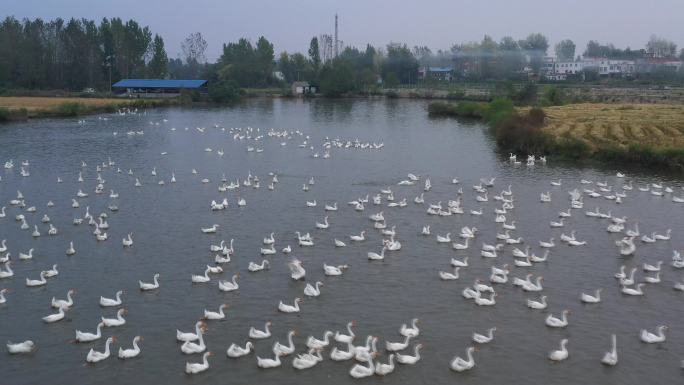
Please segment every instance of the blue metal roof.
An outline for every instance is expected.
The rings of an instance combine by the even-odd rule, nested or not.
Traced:
[[[431,72],[448,72],[453,71],[453,68],[451,67],[428,67],[428,71]]]
[[[123,88],[187,88],[185,89],[199,88],[207,82],[206,80],[175,80],[153,79],[123,79],[112,85],[112,87]]]

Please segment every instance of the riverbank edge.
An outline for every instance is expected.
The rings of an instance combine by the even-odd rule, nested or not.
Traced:
[[[23,121],[31,119],[73,117],[103,113],[111,113],[123,108],[149,108],[164,107],[178,105],[185,105],[180,100],[166,99],[137,99],[131,100],[127,99],[102,105],[89,105],[78,101],[78,97],[73,100],[61,103],[53,106],[42,108],[28,108],[24,107],[12,108],[0,108],[0,123],[4,122]]]
[[[489,103],[462,102],[458,103],[436,102],[428,104],[428,115],[434,117],[474,118],[486,122],[496,139],[498,149],[502,152],[525,156],[529,154],[544,155],[551,159],[579,162],[596,162],[613,165],[631,164],[651,169],[665,169],[673,171],[684,171],[684,147],[661,147],[636,142],[623,145],[590,145],[579,139],[571,137],[557,137],[544,131],[545,115],[542,108],[534,107],[524,112],[513,106],[512,101],[496,100]]]

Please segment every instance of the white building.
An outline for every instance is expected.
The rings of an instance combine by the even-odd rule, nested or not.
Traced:
[[[553,72],[557,74],[577,74],[583,72],[583,62],[572,61],[570,62],[555,62]]]
[[[604,76],[629,76],[636,73],[636,62],[632,60],[614,60],[602,58],[586,58],[582,60],[583,68],[588,70],[593,69],[598,72],[599,75]]]

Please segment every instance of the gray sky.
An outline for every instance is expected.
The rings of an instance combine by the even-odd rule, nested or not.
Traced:
[[[212,62],[220,55],[222,43],[246,37],[254,41],[262,34],[274,43],[276,51],[307,51],[310,37],[333,32],[333,16],[337,12],[340,18],[339,34],[345,45],[364,46],[367,42],[381,47],[391,41],[428,46],[433,49],[448,49],[453,43],[477,40],[488,34],[497,40],[506,35],[519,39],[532,32],[541,32],[549,38],[552,47],[559,40],[570,38],[577,44],[577,54],[582,52],[588,40],[594,39],[604,43],[611,42],[620,47],[642,48],[652,33],[675,41],[681,49],[684,44],[684,0],[564,0],[432,0],[410,1],[388,0],[239,0],[0,0],[0,15],[43,19],[79,17],[98,20],[104,17],[132,18],[164,37],[170,57],[176,57],[180,51],[180,41],[191,32],[200,31],[208,42],[207,56]]]

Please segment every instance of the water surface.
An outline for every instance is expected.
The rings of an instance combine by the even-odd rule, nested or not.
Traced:
[[[351,383],[350,362],[325,361],[306,371],[293,370],[289,356],[278,369],[260,370],[253,355],[234,360],[224,355],[232,341],[244,345],[249,327],[273,321],[273,338],[256,342],[258,356],[268,357],[274,340],[284,341],[288,330],[297,329],[297,352],[304,352],[306,336],[322,337],[324,330],[342,330],[349,320],[357,321],[357,344],[370,334],[399,342],[398,327],[416,317],[421,319],[422,360],[414,366],[401,366],[385,379],[373,377],[366,382],[429,384],[453,382],[473,384],[586,384],[681,383],[681,361],[684,357],[683,294],[671,288],[684,274],[669,266],[672,249],[682,250],[683,206],[635,189],[649,183],[663,183],[682,196],[683,179],[627,171],[627,179],[615,178],[616,169],[581,169],[568,165],[514,166],[495,152],[495,144],[481,123],[427,118],[424,101],[291,100],[253,100],[233,109],[160,109],[126,115],[88,116],[83,123],[68,119],[34,121],[0,126],[0,160],[15,159],[14,170],[0,170],[0,206],[7,205],[7,218],[0,218],[0,239],[7,238],[16,276],[0,280],[0,288],[11,288],[7,304],[0,306],[0,341],[32,339],[40,347],[34,354],[21,356],[0,355],[0,371],[6,384],[67,383],[113,384],[127,382],[180,384],[207,383]],[[526,308],[525,299],[538,297],[509,285],[497,285],[497,306],[479,307],[461,297],[461,290],[477,278],[488,279],[490,265],[512,264],[510,245],[496,261],[479,257],[481,243],[494,243],[501,226],[493,222],[496,202],[477,203],[472,187],[483,177],[497,177],[489,197],[512,185],[516,209],[506,217],[517,222],[517,233],[539,254],[538,242],[575,229],[588,246],[571,248],[563,244],[552,250],[549,262],[512,270],[511,276],[544,275],[544,292],[550,303],[546,312]],[[104,338],[94,343],[70,344],[75,329],[93,332],[101,316],[112,316],[116,310],[98,307],[99,296],[111,297],[120,289],[125,289],[124,304],[128,312],[126,326],[104,329],[103,336],[118,336],[111,358],[95,365],[84,365],[89,348],[103,349]],[[225,322],[209,321],[206,345],[214,354],[209,371],[193,376],[184,375],[185,361],[200,361],[200,355],[184,356],[175,340],[176,328],[189,332],[205,308],[215,310],[221,302],[231,305]],[[607,234],[608,221],[585,217],[584,211],[597,207],[628,218],[628,228],[638,221],[643,234],[673,228],[672,240],[638,247],[635,257],[619,258],[613,241],[621,236]],[[605,181],[618,188],[631,179],[635,186],[621,206],[607,200],[585,197],[585,210],[574,210],[564,229],[551,229],[548,222],[570,206],[567,191],[580,186],[580,180]],[[485,216],[430,217],[414,200],[423,186],[395,186],[410,173],[432,178],[433,190],[425,194],[426,204],[458,198],[457,189],[462,188],[464,210],[484,208]],[[613,275],[623,263],[630,267],[664,260],[662,284],[648,285],[644,297],[622,296]],[[287,315],[275,311],[279,300],[289,303],[302,293],[305,283],[291,281],[286,263],[294,256],[302,260],[307,271],[306,282],[324,281],[320,298],[305,298],[300,315]],[[380,262],[367,261],[367,251],[380,251],[381,236],[367,216],[383,210],[389,226],[395,225],[403,248]],[[214,260],[208,245],[235,238],[236,256],[209,284],[191,284],[189,275],[201,273]],[[478,349],[475,369],[461,374],[448,370],[451,358],[464,355],[473,331],[482,332],[495,325],[498,329],[494,342]],[[406,209],[368,205],[363,213],[354,211],[346,202],[375,193],[390,185],[397,200],[409,199]],[[260,261],[262,238],[274,231],[277,250],[292,244],[293,254],[269,256],[272,269],[254,274],[247,271],[249,261]],[[333,149],[331,159],[312,157],[326,137],[385,144],[383,150]],[[86,205],[92,214],[109,213],[109,240],[97,243],[88,225],[73,226],[72,218],[84,215]],[[435,241],[434,234],[457,234],[466,224],[481,230],[470,250],[458,251]],[[31,227],[37,223],[43,235],[35,240],[13,220],[21,210],[8,204],[19,189],[38,212],[25,214]],[[63,298],[69,288],[76,288],[75,305],[61,322],[46,325],[40,318],[52,312],[50,298]],[[235,141],[230,129],[250,127],[265,135],[269,129],[302,131],[288,140],[265,137],[259,141]],[[244,180],[250,172],[261,179],[261,187],[218,192],[221,177]],[[637,336],[641,328],[652,330],[659,324],[670,325],[667,343],[644,345]],[[437,271],[450,269],[450,257],[471,259],[458,281],[439,281]],[[56,262],[61,273],[42,288],[26,288],[25,277],[33,278]],[[599,361],[609,346],[611,333],[617,333],[620,361],[616,368],[604,368]],[[119,346],[129,347],[134,335],[144,336],[140,358],[124,361],[115,357]],[[543,324],[548,311],[557,314],[564,308],[572,311],[567,329],[550,329]],[[552,365],[545,356],[564,338],[569,338],[570,360]],[[101,172],[106,193],[95,195],[96,165],[110,159],[117,165]],[[337,202],[340,210],[329,214],[330,230],[316,230],[314,224],[324,218],[323,203]],[[239,292],[219,292],[216,279],[227,279],[240,272]],[[137,280],[150,281],[155,272],[162,274],[160,290],[140,293]],[[581,305],[578,296],[604,287],[602,304]],[[335,249],[333,239],[347,239],[366,229],[367,241]],[[311,232],[317,246],[303,249],[296,245],[295,231]],[[350,266],[342,277],[325,277],[322,263]],[[47,213],[60,233],[51,238],[39,218]],[[226,211],[211,212],[208,203],[227,197],[231,205]],[[90,194],[76,210],[70,204],[79,189]],[[36,255],[32,261],[17,261],[17,254],[33,247]],[[29,159],[30,178],[19,175],[19,160]],[[131,249],[122,249],[121,238],[132,231],[135,243]],[[268,191],[269,172],[276,172],[280,181],[274,191]],[[215,223],[221,225],[217,234],[205,235],[199,229]],[[541,191],[552,191],[552,203],[539,203]],[[64,256],[69,240],[75,243],[77,255]],[[418,235],[425,224],[432,226],[433,237]],[[305,135],[316,149],[298,148]],[[313,176],[316,182],[307,193],[301,187]],[[247,152],[247,145],[265,149],[262,153]],[[304,202],[315,199],[319,207],[307,208]],[[563,187],[552,187],[549,182],[561,178]],[[119,212],[109,212],[108,204],[117,203]],[[245,208],[235,205],[239,197],[247,201]],[[84,183],[77,183],[78,172],[83,171]],[[110,200],[110,188],[121,196]],[[126,135],[130,131],[144,131],[144,135]],[[168,183],[173,171],[178,183]],[[144,186],[133,187],[136,176]]]

